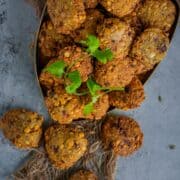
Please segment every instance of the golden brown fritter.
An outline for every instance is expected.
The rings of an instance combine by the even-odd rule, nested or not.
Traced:
[[[40,54],[40,58],[41,64],[45,65],[50,59],[57,56],[58,54],[59,49],[69,45],[72,43],[72,39],[68,36],[58,33],[56,31],[51,21],[49,20],[48,20],[44,22],[41,28],[38,41],[39,41],[38,44]]]
[[[3,117],[1,118],[0,123],[0,127],[2,130],[6,138],[10,140],[16,147],[21,148],[31,148],[38,147],[40,139],[41,139],[42,131],[43,117],[34,112],[29,111],[24,109],[14,109],[5,113]]]
[[[47,7],[49,15],[58,33],[67,34],[69,34],[74,30],[80,27],[83,22],[84,22],[86,18],[86,14],[84,4],[82,0],[47,0]]]
[[[92,73],[93,69],[91,57],[90,58],[89,54],[84,51],[79,47],[75,46],[70,46],[65,48],[61,50],[60,50],[58,58],[64,60],[65,62],[68,66],[72,66],[70,70],[70,71],[74,71],[76,70],[80,72],[81,78],[83,82],[87,81],[89,75]]]
[[[132,51],[132,57],[139,61],[149,70],[151,69],[165,57],[169,46],[169,40],[167,36],[159,29],[155,28],[148,28],[137,38],[133,46]]]
[[[84,154],[87,148],[88,142],[85,136],[84,132],[83,132],[79,129],[78,128],[65,125],[55,125],[48,128],[45,133],[45,147],[49,158],[53,164],[55,166],[60,169],[67,169],[75,164]]]
[[[46,98],[45,99],[46,104],[51,117],[54,121],[57,121],[62,124],[68,124],[72,122],[74,120],[76,120],[80,118],[84,118],[92,120],[98,120],[102,118],[106,113],[109,107],[109,99],[107,94],[100,97],[98,101],[95,103],[94,107],[94,111],[90,114],[86,116],[85,116],[83,112],[84,106],[90,102],[91,100],[89,96],[90,95],[81,96],[71,95],[66,93],[63,87],[59,86],[56,86],[53,91],[49,91]]]
[[[145,98],[145,95],[144,88],[140,80],[136,77],[134,77],[130,84],[125,88],[125,91],[114,91],[109,94],[109,98],[110,104],[111,105],[114,107],[121,109],[126,110],[137,108],[141,105]]]
[[[122,156],[129,156],[141,147],[143,142],[143,134],[138,123],[134,120],[131,118],[122,116],[118,117],[112,116],[107,116],[107,117],[103,125],[102,126],[102,141],[103,141],[106,148],[112,148],[115,154]]]
[[[122,17],[127,15],[131,13],[138,7],[141,0],[125,0],[127,1],[119,0],[100,0],[100,4],[102,4],[102,7],[103,5],[105,9],[106,7],[106,10],[115,15],[119,17]]]
[[[68,46],[70,47],[65,47],[65,48],[59,51],[59,57],[55,59],[53,59],[48,63],[46,67],[47,67],[53,63],[58,61],[59,60],[64,60],[64,61],[68,67],[72,67],[68,70],[71,72],[76,70],[80,72],[81,78],[83,82],[87,81],[89,75],[92,73],[93,69],[91,57],[79,47],[75,46]],[[53,75],[51,73],[42,71],[39,78],[41,85],[47,89],[50,89],[54,87],[59,85],[64,84],[64,79]]]
[[[139,34],[142,30],[142,24],[136,13],[133,13],[129,15],[122,18],[122,20],[126,22],[128,24],[135,30],[136,34]]]
[[[134,76],[134,68],[132,65],[132,61],[130,58],[126,57],[127,58],[120,58],[114,59],[105,64],[103,64],[99,62],[97,62],[95,68],[94,77],[97,83],[104,87],[112,87],[110,88],[119,87],[124,87],[129,84]]]
[[[135,32],[133,28],[128,24],[116,18],[108,18],[110,19],[105,19],[104,23],[99,25],[97,28],[98,37],[100,41],[100,47],[101,49],[105,49],[110,48],[113,53],[115,57],[125,57],[127,56],[131,46],[133,40],[135,35]]]
[[[89,35],[96,35],[96,33],[97,25],[101,23],[102,22],[104,18],[103,14],[96,9],[89,9],[86,11],[87,13],[86,21],[82,24],[80,28],[74,31],[73,31],[71,35],[75,42],[80,42],[81,40],[85,40],[88,36]]]
[[[80,170],[78,171],[71,176],[69,180],[98,180],[97,176],[92,172],[90,171],[84,170]]]
[[[176,12],[176,8],[174,3],[170,0],[145,0],[143,4],[138,13],[138,15],[140,18],[145,27],[153,27],[158,28],[166,32],[170,30],[175,20]]]
[[[58,86],[54,88],[54,91],[50,91],[45,99],[45,102],[46,104],[51,117],[54,121],[57,121],[62,124],[68,124],[72,122],[72,121],[80,118],[81,116],[82,118],[83,105],[80,98],[78,96],[72,95],[66,93],[63,87]]]
[[[83,0],[84,2],[85,8],[87,9],[91,8],[95,8],[97,5],[99,1],[100,0]]]

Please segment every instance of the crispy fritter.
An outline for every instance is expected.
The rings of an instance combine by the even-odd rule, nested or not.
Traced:
[[[38,147],[40,139],[41,139],[42,131],[43,117],[34,112],[29,111],[24,109],[14,109],[5,113],[0,122],[0,127],[2,130],[6,138],[10,140],[16,147],[21,148],[31,148]]]
[[[85,8],[87,9],[91,8],[95,8],[97,5],[99,1],[100,0],[83,0],[84,2]]]
[[[105,9],[106,7],[106,10],[115,15],[119,17],[122,17],[127,15],[133,12],[138,6],[141,0],[128,0],[124,1],[120,0],[100,0],[100,4],[102,4],[102,7],[103,5]]]
[[[103,125],[102,126],[102,141],[103,141],[106,148],[112,148],[115,154],[122,156],[126,156],[130,155],[140,148],[142,146],[143,140],[143,134],[138,123],[134,120],[131,118],[122,116],[118,117],[112,116],[107,116],[107,117]]]
[[[176,14],[176,8],[174,3],[170,0],[145,0],[143,4],[138,13],[138,15],[140,18],[145,27],[153,27],[158,28],[166,32],[170,30],[175,20]]]
[[[106,113],[109,107],[109,99],[107,94],[100,97],[98,101],[95,103],[94,107],[94,111],[90,114],[86,116],[85,116],[83,112],[84,106],[90,102],[91,100],[89,96],[90,95],[81,96],[71,95],[66,93],[63,87],[59,86],[56,86],[53,91],[49,91],[45,100],[47,107],[52,119],[55,121],[57,121],[62,124],[68,124],[72,122],[74,120],[76,120],[80,118],[84,118],[92,120],[98,120],[102,118]]]
[[[45,145],[47,153],[49,158],[53,164],[55,166],[60,169],[67,169],[75,164],[84,154],[87,148],[88,142],[86,138],[85,139],[85,134],[80,129],[66,125],[55,125],[48,128],[45,133]]]
[[[88,36],[89,35],[96,35],[96,33],[97,25],[101,23],[102,22],[104,18],[103,14],[96,9],[89,9],[85,12],[87,12],[87,16],[86,21],[82,24],[80,28],[74,31],[73,31],[71,35],[75,42],[80,42],[81,40],[85,40]]]
[[[91,57],[90,58],[89,54],[84,51],[79,47],[75,46],[70,46],[63,49],[59,52],[59,57],[57,58],[64,60],[65,62],[68,66],[72,66],[70,70],[73,71],[77,70],[80,73],[82,81],[84,82],[87,81],[89,75],[92,73],[93,69]]]
[[[151,69],[165,57],[169,46],[169,39],[160,29],[154,28],[148,28],[137,38],[133,46],[132,51],[132,57],[138,60],[142,63],[143,63],[145,67],[149,70]]]
[[[103,49],[107,49],[107,48],[111,49],[115,57],[125,57],[127,56],[131,46],[133,40],[135,35],[135,32],[133,28],[128,24],[116,18],[108,18],[110,19],[105,19],[104,23],[99,25],[97,28],[98,37],[100,41],[100,48]]]
[[[71,72],[76,70],[80,73],[82,81],[85,82],[88,78],[88,76],[92,73],[93,69],[91,57],[85,52],[80,48],[76,46],[68,46],[70,47],[65,47],[65,48],[59,51],[59,55],[57,59],[54,59],[49,62],[46,67],[47,67],[53,63],[58,61],[59,60],[64,60],[68,67],[72,67],[70,69]],[[57,86],[63,84],[64,84],[64,79],[62,78],[57,77],[48,72],[46,72],[42,71],[39,78],[41,85],[47,89],[49,89],[55,86]]]
[[[122,20],[126,22],[128,24],[135,30],[136,34],[139,34],[142,30],[142,24],[136,13],[132,13],[134,14],[131,14],[122,18]]]
[[[44,22],[41,28],[38,41],[38,46],[40,53],[40,59],[42,64],[46,64],[48,61],[50,59],[57,56],[58,55],[58,51],[59,49],[69,45],[72,43],[72,39],[68,36],[58,33],[56,31],[51,21],[49,20],[48,20]]]
[[[47,7],[49,15],[58,33],[67,34],[69,34],[74,30],[80,27],[83,22],[84,22],[86,18],[86,14],[84,4],[82,0],[47,0]]]
[[[80,170],[78,171],[71,176],[69,180],[98,180],[97,176],[92,172],[90,171],[84,170]]]
[[[45,99],[46,104],[51,117],[54,121],[57,121],[62,124],[68,124],[72,122],[72,121],[80,118],[81,116],[82,118],[83,105],[80,98],[78,96],[72,95],[66,93],[63,87],[58,86],[54,88],[54,91],[49,91],[47,96]]]
[[[122,58],[114,59],[105,64],[103,64],[99,62],[97,62],[95,68],[94,77],[97,83],[104,87],[112,87],[110,88],[119,87],[124,87],[129,84],[134,76],[134,68],[132,65],[132,61],[130,58],[126,57],[127,58]]]
[[[136,77],[134,77],[130,84],[125,88],[125,91],[114,91],[109,94],[109,98],[110,104],[111,105],[114,107],[125,110],[133,109],[139,107],[141,105],[145,98],[145,95],[144,88],[140,80]]]

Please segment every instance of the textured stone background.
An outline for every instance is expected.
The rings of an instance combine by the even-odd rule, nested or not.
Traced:
[[[116,180],[122,180],[179,180],[180,176],[180,90],[180,26],[178,25],[176,32],[167,56],[152,77],[145,86],[147,98],[141,108],[134,111],[126,112],[114,111],[119,114],[126,114],[137,119],[141,125],[145,135],[145,140],[143,148],[137,154],[125,159],[121,158],[118,163]],[[0,0],[0,116],[8,109],[16,107],[24,107],[38,112],[44,115],[48,120],[48,116],[41,96],[37,84],[33,64],[33,60],[30,49],[31,44],[33,40],[38,23],[34,10],[23,0]],[[28,154],[28,151],[20,151],[11,146],[9,142],[5,140],[1,132],[0,133],[0,180],[3,180],[25,160]],[[162,96],[162,102],[159,101],[159,96]]]

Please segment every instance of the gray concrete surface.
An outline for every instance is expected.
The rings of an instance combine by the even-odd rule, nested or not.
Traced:
[[[137,119],[143,129],[145,136],[144,146],[139,152],[128,158],[121,158],[118,162],[116,180],[122,180],[180,180],[180,95],[179,97],[180,89],[180,26],[178,26],[167,57],[161,64],[153,76],[148,82],[145,87],[147,98],[142,107],[134,111],[127,112],[123,112],[115,110],[114,112],[120,114],[126,114]],[[7,110],[14,107],[25,107],[29,109],[34,110],[42,114],[48,119],[48,116],[36,82],[32,59],[30,52],[30,46],[34,36],[34,33],[38,25],[38,21],[32,8],[25,3],[24,0],[0,0],[0,116]],[[11,146],[9,142],[5,139],[0,131],[0,180],[4,180],[12,172],[26,159],[28,152],[26,151],[20,151]],[[157,100],[160,95],[162,97],[162,101]]]

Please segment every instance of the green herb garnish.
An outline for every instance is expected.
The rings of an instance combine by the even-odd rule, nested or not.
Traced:
[[[84,41],[79,42],[87,47],[86,51],[89,53],[99,61],[104,64],[108,63],[107,62],[112,60],[113,58],[113,54],[111,50],[110,49],[100,50],[99,48],[100,44],[99,41],[96,36],[92,35],[89,35],[87,39]]]
[[[59,77],[60,79],[62,77],[65,71],[66,64],[65,63],[63,60],[60,60],[51,64],[42,71],[47,72],[48,72],[55,76]]]
[[[71,81],[71,84],[66,86],[66,88],[65,88],[67,93],[72,94],[73,94],[77,93],[77,89],[81,86],[82,82],[81,77],[79,71],[75,71],[71,72],[67,74],[67,78]]]

